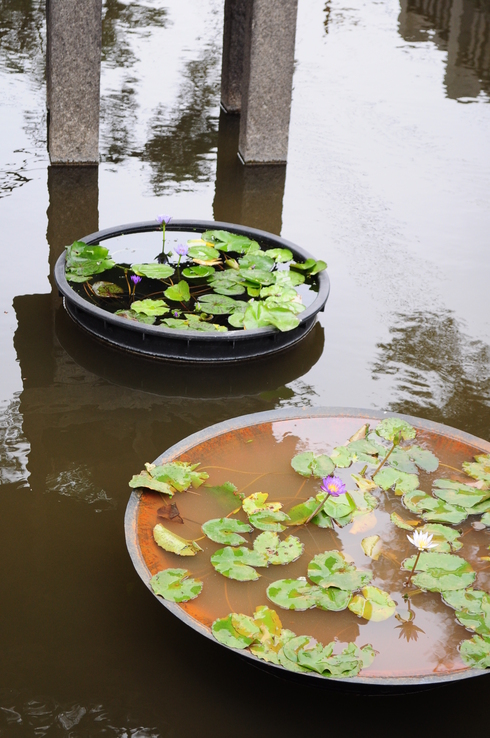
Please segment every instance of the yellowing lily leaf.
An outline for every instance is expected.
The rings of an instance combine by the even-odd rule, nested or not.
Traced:
[[[394,615],[396,610],[396,604],[388,593],[374,586],[367,586],[362,589],[362,594],[353,597],[348,607],[353,613],[367,620],[378,622],[385,620]]]
[[[381,552],[382,544],[380,537],[377,535],[364,538],[361,542],[361,545],[365,554],[369,557],[375,560],[378,560]]]
[[[154,527],[153,532],[154,538],[157,544],[166,551],[174,553],[180,556],[194,556],[200,551],[202,551],[201,547],[194,541],[185,539],[173,533],[160,524],[158,524]]]

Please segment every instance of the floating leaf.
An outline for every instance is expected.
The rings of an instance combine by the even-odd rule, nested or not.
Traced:
[[[379,503],[378,499],[372,495],[368,490],[373,487],[376,488],[376,485],[366,485],[366,489],[355,490],[351,490],[347,493],[354,503],[357,511],[358,513],[369,512],[377,508]],[[358,475],[352,475],[352,477],[356,477]]]
[[[65,276],[68,281],[81,283],[86,281],[93,275],[101,273],[113,267],[115,263],[109,256],[108,249],[99,245],[88,245],[81,241],[76,241],[70,246],[66,246],[66,263]]]
[[[351,476],[362,493],[369,492],[378,488],[378,485],[370,479],[365,478],[358,474],[352,473]],[[353,494],[351,490],[351,495]]]
[[[293,457],[291,461],[291,465],[293,469],[303,476],[308,477],[313,476],[317,478],[323,478],[332,474],[335,469],[335,465],[329,456],[325,455],[316,455],[312,452],[304,452]]]
[[[472,584],[476,576],[470,564],[457,555],[446,553],[422,552],[417,564],[416,574],[411,578],[414,584],[424,590],[442,592],[459,589],[464,589]],[[403,562],[402,566],[405,570],[412,571],[416,558],[416,554]]]
[[[191,464],[187,462],[176,461],[157,466],[150,464],[146,464],[147,471],[155,478],[170,484],[176,491],[183,492],[191,486],[194,488],[199,488],[209,476],[206,472],[198,472],[194,470],[201,464]]]
[[[268,493],[258,492],[259,493],[254,493],[243,499],[242,506],[247,515],[250,515],[260,511],[268,511],[272,512],[279,511],[282,507],[282,503],[278,502],[266,502],[268,498]]]
[[[258,287],[266,286],[275,283],[275,276],[276,275],[265,269],[253,268],[240,268],[240,276],[253,286]]]
[[[282,511],[275,511],[261,510],[250,515],[249,520],[252,525],[259,530],[280,532],[284,531],[286,527],[283,522],[288,520],[288,516]]]
[[[217,315],[233,313],[237,305],[237,302],[231,298],[225,295],[207,294],[200,297],[198,304],[200,309],[206,312]]]
[[[190,299],[190,291],[188,283],[184,279],[175,284],[169,287],[164,291],[164,295],[170,300],[178,302],[188,302]]]
[[[490,527],[490,513],[485,513],[481,518],[481,523],[487,527]]]
[[[490,594],[481,590],[467,589],[450,592],[441,592],[444,602],[455,609],[458,622],[465,627],[476,632],[481,635],[490,635]]]
[[[203,262],[206,266],[206,262],[213,263],[220,260],[220,256],[219,251],[210,246],[203,244],[195,245],[189,247],[188,252],[188,256],[194,261],[199,262]]]
[[[204,232],[202,237],[204,241],[213,242],[219,250],[226,253],[233,252],[241,254],[260,250],[260,246],[256,241],[244,236],[232,233],[222,230],[213,230]]]
[[[139,276],[156,279],[166,279],[174,274],[174,268],[167,264],[134,264],[130,267],[132,271]]]
[[[215,552],[211,557],[211,562],[214,568],[220,573],[228,578],[240,581],[256,581],[260,576],[253,567],[256,566],[263,567],[267,566],[267,559],[256,551],[241,546],[236,548],[232,548],[228,546]]]
[[[342,553],[337,551],[326,551],[315,556],[308,565],[308,577],[310,580],[324,589],[334,587],[352,592],[364,586],[370,582],[372,576],[370,573],[359,570],[352,564],[347,561]]]
[[[173,533],[160,524],[157,524],[153,530],[153,535],[156,542],[160,547],[169,552],[182,556],[194,556],[200,551],[202,551],[201,547],[194,541],[185,539]]]
[[[169,312],[169,307],[162,299],[147,299],[134,301],[131,306],[131,310],[137,313],[141,313],[148,316],[160,316]]]
[[[346,609],[350,601],[352,594],[351,590],[347,590],[336,587],[329,587],[327,590],[320,587],[316,587],[312,593],[315,599],[315,604],[317,608],[328,611],[338,612]]]
[[[406,521],[398,514],[395,512],[390,515],[391,521],[398,527],[405,530],[413,531],[415,526],[419,524],[418,520],[413,522]]]
[[[468,667],[485,668],[490,668],[490,636],[481,636],[475,635],[472,639],[464,641],[460,644],[459,650],[463,661]]]
[[[250,253],[239,259],[239,263],[241,270],[250,268],[255,269],[259,269],[267,271],[271,271],[275,265],[275,260],[261,251],[248,252]]]
[[[361,546],[363,550],[366,555],[374,560],[378,560],[381,552],[382,545],[381,538],[377,535],[364,538],[361,542]]]
[[[350,493],[348,492],[337,497],[328,496],[323,506],[323,511],[332,518],[334,518],[337,522],[341,521],[356,510],[356,505]]]
[[[219,284],[215,282],[210,283],[210,285],[213,289],[216,294],[228,296],[235,295],[235,296],[244,294],[246,290],[244,286],[234,280],[220,280]]]
[[[178,520],[179,523],[183,524],[183,520],[178,509],[177,505],[169,500],[166,500],[164,504],[157,509],[157,516],[160,518],[170,520]]]
[[[303,525],[319,508],[323,503],[327,497],[327,493],[320,493],[316,496],[310,498],[304,502],[296,505],[288,511],[288,519],[285,525],[292,526],[296,526]]]
[[[293,259],[293,253],[289,249],[285,248],[273,248],[265,251],[265,254],[269,257],[273,259],[278,263],[287,263]]]
[[[439,465],[439,460],[432,452],[417,445],[413,445],[407,449],[407,453],[419,468],[426,472],[430,473],[436,471]]]
[[[475,479],[488,483],[490,483],[490,454],[481,455],[475,456],[475,462],[463,462],[462,467],[466,474]]]
[[[123,289],[119,286],[114,283],[106,281],[93,282],[91,286],[93,291],[98,297],[109,298],[116,298],[123,293]]]
[[[395,614],[396,607],[395,603],[388,593],[374,586],[367,586],[362,589],[362,594],[353,597],[348,607],[353,613],[367,620],[378,622],[385,620]]]
[[[156,479],[146,472],[140,473],[142,474],[134,475],[129,483],[129,486],[134,489],[139,488],[147,488],[161,493],[168,494],[171,498],[174,494],[174,488],[167,483]]]
[[[200,279],[208,277],[215,273],[215,269],[211,266],[196,266],[188,267],[182,270],[182,275],[187,279]]]
[[[154,324],[156,319],[155,316],[149,316],[141,314],[129,309],[130,310],[117,310],[114,314],[122,318],[140,323],[147,324],[151,325]]]
[[[390,455],[387,461],[387,468],[388,466],[401,472],[412,474],[417,474],[418,469],[415,463],[411,460],[407,450],[397,447],[396,447]]]
[[[253,530],[252,526],[239,520],[228,518],[221,518],[219,519],[213,519],[206,522],[202,525],[202,530],[208,538],[215,542],[235,546],[247,542],[241,533],[247,533]]]
[[[224,645],[234,648],[243,649],[252,644],[256,637],[241,634],[234,628],[232,618],[232,613],[225,618],[218,619],[212,624],[211,629],[214,636],[218,641]],[[249,618],[250,623],[253,625],[253,619]],[[248,616],[240,616],[245,618]],[[235,618],[235,622],[239,622]]]
[[[304,549],[304,545],[297,537],[290,535],[285,540],[281,541],[277,533],[268,531],[260,534],[254,542],[253,547],[257,552],[266,558],[268,563],[275,565],[283,565],[291,563],[297,560],[302,554]]]
[[[316,600],[315,596],[318,589],[309,584],[304,577],[297,579],[283,579],[271,583],[267,589],[267,597],[275,604],[285,609],[299,611],[304,611],[316,606]]]
[[[410,440],[416,437],[416,431],[410,424],[405,421],[398,418],[386,418],[378,424],[375,430],[377,434],[385,439],[393,442],[397,438],[401,440]]]
[[[490,498],[490,490],[479,490],[471,486],[445,479],[439,479],[434,481],[433,486],[433,491],[436,496],[451,504],[466,508],[470,508]]]
[[[349,467],[352,463],[352,454],[350,450],[345,446],[340,446],[334,448],[333,452],[331,453],[330,457],[335,466],[339,468],[345,468]]]
[[[241,500],[243,499],[243,493],[239,493],[236,486],[231,482],[225,482],[224,484],[216,486],[211,486],[205,485],[207,493],[213,495],[226,502],[236,502],[241,504]]]
[[[394,487],[395,489],[395,493],[401,494],[409,492],[418,488],[419,484],[419,480],[417,474],[410,474],[385,466],[374,476],[374,481],[385,491]]]
[[[457,539],[461,536],[461,531],[455,530],[445,525],[434,523],[428,523],[419,529],[420,532],[432,535],[432,543],[437,543],[437,548],[432,549],[434,552],[447,553],[461,549],[463,544]]]
[[[194,599],[201,593],[203,586],[202,581],[190,577],[190,572],[184,569],[177,568],[163,570],[154,575],[150,580],[150,584],[155,594],[162,596],[166,600],[179,603],[189,601]]]

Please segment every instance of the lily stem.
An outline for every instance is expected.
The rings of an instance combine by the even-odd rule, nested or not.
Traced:
[[[405,584],[406,587],[410,586],[413,575],[415,573],[418,562],[421,554],[421,550],[419,548],[413,567]]]

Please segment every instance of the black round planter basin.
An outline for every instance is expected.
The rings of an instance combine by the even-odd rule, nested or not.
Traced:
[[[163,498],[155,491],[139,489],[132,492],[125,515],[126,544],[137,572],[153,595],[150,578],[165,568],[185,568],[205,583],[197,599],[178,604],[157,597],[161,604],[188,625],[220,646],[211,633],[211,623],[234,612],[252,615],[256,605],[267,605],[277,611],[284,628],[313,636],[324,644],[337,639],[343,644],[354,641],[360,646],[370,642],[378,653],[371,665],[354,678],[325,678],[312,671],[299,674],[260,660],[247,650],[228,649],[253,665],[281,678],[298,680],[309,685],[375,694],[418,691],[471,677],[489,675],[489,670],[466,667],[459,654],[459,643],[474,636],[457,622],[453,612],[437,592],[414,591],[408,607],[413,607],[413,623],[392,617],[381,622],[370,622],[349,611],[329,612],[315,608],[296,613],[268,602],[266,588],[273,581],[305,576],[310,555],[330,549],[341,550],[359,569],[372,571],[373,584],[390,593],[399,614],[405,612],[403,560],[414,553],[413,546],[406,539],[407,531],[395,526],[389,516],[395,511],[405,519],[411,515],[401,504],[401,498],[390,491],[376,493],[378,505],[370,514],[332,528],[292,529],[306,547],[302,556],[285,567],[273,566],[259,569],[260,578],[252,582],[236,582],[215,572],[208,560],[222,546],[202,536],[201,526],[206,520],[224,516],[229,510],[214,490],[228,480],[248,494],[259,491],[269,493],[269,501],[287,501],[285,510],[309,497],[319,480],[302,478],[289,464],[293,455],[306,450],[327,454],[350,438],[365,422],[374,427],[389,414],[380,411],[345,408],[290,408],[239,417],[208,427],[166,450],[154,463],[158,465],[178,460],[202,465],[198,469],[209,473],[209,480],[194,493],[173,496],[184,524],[158,517]],[[446,426],[414,417],[389,413],[412,424],[417,433],[416,443],[435,452],[440,462],[437,471],[420,474],[420,488],[430,490],[436,477],[453,478],[463,461],[472,461],[475,455],[490,452],[489,442]],[[488,577],[479,559],[488,542],[485,531],[475,529],[468,518],[460,526],[464,540],[463,555],[478,573],[473,587],[488,590]],[[186,540],[198,539],[203,551],[192,557],[181,558],[160,548],[153,539],[153,528],[158,522]],[[361,547],[361,539],[379,532],[386,554],[371,560]],[[346,479],[352,468],[335,470]],[[235,509],[235,497],[225,503]]]
[[[187,362],[235,362],[269,355],[288,348],[302,340],[313,329],[318,312],[323,311],[330,289],[329,277],[325,271],[317,275],[318,291],[313,301],[299,316],[299,325],[293,330],[281,332],[273,327],[267,327],[251,330],[230,330],[225,333],[204,333],[193,331],[185,331],[137,323],[113,314],[88,302],[73,289],[65,278],[65,254],[63,253],[56,263],[54,275],[60,293],[64,299],[64,305],[71,318],[94,337],[113,346],[133,353],[155,358]],[[255,229],[228,223],[208,221],[172,220],[166,227],[167,236],[173,232],[201,233],[215,229],[225,230],[257,240],[262,248],[289,248],[299,262],[314,257],[298,246],[275,235]],[[161,230],[156,221],[151,221],[124,225],[104,230],[89,235],[79,240],[91,245],[116,237]]]

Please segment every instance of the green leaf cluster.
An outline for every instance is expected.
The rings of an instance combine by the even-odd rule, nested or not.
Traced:
[[[456,617],[460,624],[470,630],[474,631],[480,635],[490,636],[490,594],[480,590],[476,590],[470,589],[442,592],[442,597],[445,603],[456,610]]]
[[[93,275],[101,273],[112,268],[115,263],[109,256],[109,250],[99,245],[88,245],[81,241],[76,241],[71,245],[66,247],[66,264],[65,275],[67,280],[71,282],[83,283],[89,280]]]
[[[266,567],[270,565],[283,565],[291,563],[299,558],[303,554],[304,546],[297,537],[290,535],[282,542],[277,533],[272,531],[267,531],[258,535],[253,544],[253,549],[242,546],[234,547],[228,546],[215,552],[211,557],[211,563],[217,571],[228,578],[240,581],[256,581],[260,576],[253,567]]]
[[[136,488],[145,487],[172,496],[175,491],[183,492],[191,487],[198,488],[210,476],[205,472],[199,472],[195,471],[200,464],[190,464],[187,462],[175,461],[161,465],[145,464],[145,469],[137,475],[134,475],[129,483],[129,487]]]
[[[417,563],[416,572],[411,580],[419,589],[438,592],[446,592],[468,588],[474,581],[476,576],[472,566],[461,557],[450,553],[422,552]],[[411,572],[418,556],[414,555],[403,562],[402,568]]]
[[[490,668],[490,636],[483,636],[475,635],[472,639],[461,642],[459,650],[463,661],[468,667],[479,668]]]

